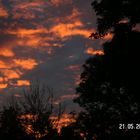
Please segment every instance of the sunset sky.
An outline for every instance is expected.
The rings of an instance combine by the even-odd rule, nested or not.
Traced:
[[[77,106],[72,103],[72,98],[76,97],[75,93],[75,89],[78,85],[81,71],[82,71],[81,66],[89,56],[94,55],[97,53],[102,54],[102,51],[100,51],[103,40],[96,40],[89,39],[90,34],[95,31],[96,27],[96,17],[91,5],[92,0],[0,0],[0,102],[2,102],[7,95],[12,94],[18,97],[21,96],[23,87],[30,85],[30,82],[36,79],[43,81],[53,88],[56,98],[56,103],[62,101],[66,106],[66,108],[72,108]],[[104,39],[109,39],[110,36],[108,36]]]

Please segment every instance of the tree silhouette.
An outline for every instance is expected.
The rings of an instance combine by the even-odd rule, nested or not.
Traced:
[[[52,89],[45,85],[38,82],[34,82],[36,83],[31,83],[31,85],[25,90],[24,91],[24,97],[17,101],[13,96],[14,102],[13,101],[9,104],[6,106],[4,106],[2,112],[1,110],[0,118],[1,116],[0,123],[0,135],[1,139],[5,140],[5,139],[26,140],[54,140],[58,139],[58,133],[56,129],[53,125],[54,121],[55,120],[51,120],[51,116],[53,112],[53,93]]]
[[[115,1],[109,0],[94,0],[92,3],[92,5],[96,13],[97,17],[97,23],[98,31],[99,35],[101,35],[105,34],[110,31],[114,31],[115,27],[119,25],[117,24],[123,23],[127,23],[127,24],[130,28],[134,27],[137,23],[140,23],[140,15],[137,13],[140,13],[139,2],[139,0],[119,0]],[[98,35],[96,34],[95,34],[96,36]]]
[[[82,139],[79,134],[79,133],[74,132],[78,129],[74,127],[76,127],[76,125],[74,124],[72,124],[66,127],[63,127],[61,131],[61,134],[60,139],[63,140],[67,140],[65,139],[70,140],[82,140]]]
[[[53,90],[47,86],[43,84],[38,83],[40,82],[36,82],[32,84],[31,84],[29,88],[28,89],[24,91],[24,101],[22,102],[23,110],[23,115],[27,116],[26,115],[31,117],[31,119],[29,119],[25,117],[25,119],[22,123],[26,126],[30,126],[32,127],[32,131],[33,137],[34,135],[36,139],[40,139],[39,138],[43,139],[43,137],[47,137],[48,140],[51,139],[52,139],[53,133],[56,135],[57,130],[53,128],[53,122],[50,118],[53,112]]]
[[[140,139],[139,130],[128,130],[125,128],[119,131],[119,124],[125,124],[126,126],[129,124],[135,125],[140,122],[140,103],[139,94],[140,92],[138,83],[139,79],[139,67],[137,61],[140,59],[138,49],[139,45],[140,33],[133,28],[139,23],[140,17],[136,13],[140,10],[137,0],[121,0],[116,1],[106,0],[95,0],[92,4],[98,17],[97,20],[98,29],[97,33],[92,34],[94,38],[99,38],[105,35],[106,33],[111,32],[114,34],[113,39],[103,45],[104,55],[97,55],[88,59],[83,66],[84,70],[81,76],[81,82],[78,88],[76,89],[80,96],[74,101],[78,102],[85,110],[85,112],[83,112],[79,115],[78,122],[81,127],[81,131],[84,131],[88,140],[94,139],[99,140],[116,140],[121,138],[134,140],[135,139]],[[124,23],[125,17],[128,21]]]
[[[9,139],[22,140],[27,139],[25,140],[30,140],[30,138],[27,134],[22,126],[22,125],[19,118],[17,117],[21,115],[21,112],[19,107],[16,101],[13,102],[8,105],[3,107],[3,108],[0,115],[0,136],[1,140]]]

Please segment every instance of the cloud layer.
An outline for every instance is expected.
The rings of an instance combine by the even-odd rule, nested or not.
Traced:
[[[91,0],[76,0],[24,0],[20,1],[18,0],[0,0],[0,67],[0,91],[1,95],[8,93],[14,90],[16,96],[22,86],[29,86],[31,81],[35,79],[40,79],[46,82],[56,90],[56,96],[61,96],[60,99],[62,100],[66,100],[75,96],[75,88],[79,82],[79,76],[81,72],[81,66],[84,62],[88,55],[93,55],[97,53],[104,53],[99,50],[99,41],[93,41],[88,38],[90,34],[94,31],[95,23],[95,16],[90,5]],[[111,36],[109,36],[105,39],[107,39]],[[90,48],[94,46],[96,48]]]

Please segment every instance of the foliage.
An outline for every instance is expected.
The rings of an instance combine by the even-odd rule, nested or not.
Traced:
[[[13,139],[18,140],[27,139],[38,140],[42,140],[47,138],[48,140],[53,138],[54,139],[59,136],[58,135],[57,130],[53,128],[53,123],[51,119],[50,118],[53,112],[53,93],[52,89],[44,85],[37,82],[36,83],[32,83],[28,89],[24,90],[24,96],[22,99],[18,101],[14,98],[11,98],[15,100],[9,103],[11,104],[8,104],[7,102],[7,106],[4,106],[1,112],[1,116],[0,123],[1,123],[0,128],[0,134],[1,138],[6,139],[12,138]]]
[[[101,36],[107,33],[107,32],[114,31],[114,30],[118,24],[123,23],[127,23],[127,25],[131,28],[135,26],[136,24],[140,22],[140,15],[137,13],[140,13],[139,2],[139,0],[115,0],[117,1],[109,0],[94,0],[92,3],[92,7],[93,7],[95,11],[97,16],[97,20],[98,32],[92,35],[98,38],[101,34]]]
[[[24,140],[25,139],[29,140],[29,135],[28,137],[25,131],[21,124],[20,119],[17,117],[21,115],[21,112],[19,107],[16,101],[12,101],[12,105],[11,102],[8,106],[4,106],[2,112],[1,110],[0,119],[0,137],[2,140],[9,139],[22,140],[22,139]]]
[[[139,132],[134,130],[119,130],[119,124],[122,123],[127,124],[132,123],[135,125],[140,122],[140,103],[139,94],[140,92],[138,83],[139,79],[139,67],[137,62],[140,58],[138,48],[140,45],[139,41],[140,37],[140,32],[133,29],[139,23],[140,19],[139,15],[135,14],[140,10],[137,0],[121,0],[116,1],[106,0],[95,0],[92,4],[98,17],[97,21],[98,29],[97,33],[93,34],[94,38],[99,38],[104,35],[110,31],[112,31],[114,35],[112,40],[103,44],[104,55],[97,55],[92,57],[87,60],[83,66],[83,71],[81,75],[81,82],[76,90],[80,96],[74,101],[80,104],[85,110],[84,112],[80,113],[78,121],[81,131],[84,131],[88,140],[94,139],[99,140],[107,140],[111,139],[116,140],[120,138],[133,140],[139,138]],[[127,22],[123,23],[125,18],[127,18]]]

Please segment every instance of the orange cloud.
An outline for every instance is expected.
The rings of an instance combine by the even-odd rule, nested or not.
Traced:
[[[13,51],[9,48],[5,48],[7,47],[3,48],[5,47],[1,48],[0,51],[0,56],[9,57],[13,57],[15,55]]]
[[[24,9],[35,8],[40,6],[44,4],[44,2],[43,1],[39,1],[39,0],[38,1],[36,0],[35,1],[29,2],[19,3],[16,7],[16,9]]]
[[[21,72],[17,70],[13,70],[5,69],[6,70],[1,70],[1,72],[5,78],[6,76],[7,79],[11,79],[20,78],[20,76],[23,74]]]
[[[9,30],[5,31],[7,34],[14,35],[18,38],[11,43],[13,44],[9,44],[7,45],[11,48],[14,48],[16,46],[27,46],[35,48],[40,48],[40,51],[41,49],[42,51],[43,47],[60,47],[62,46],[60,42],[60,44],[54,42],[54,38],[52,37],[46,36],[49,35],[49,31],[45,28],[32,29],[20,28],[16,29],[18,30]],[[57,41],[57,38],[55,38],[55,41]],[[45,33],[45,37],[44,35]]]
[[[80,21],[81,23],[80,16],[81,14],[78,9],[74,8],[73,8],[70,14],[66,16],[64,16],[60,17],[62,16],[58,17],[50,18],[49,21],[51,21],[53,23],[57,23],[66,24],[67,22],[67,24],[71,22],[72,23],[77,22],[75,21]],[[48,20],[47,18],[46,23]]]
[[[7,12],[6,8],[3,7],[1,3],[0,5],[0,17],[4,17],[7,18],[8,16],[8,10]]]
[[[35,12],[39,12],[43,13],[44,12],[45,14],[44,10],[46,11],[46,7],[44,8],[44,5],[48,5],[46,4],[47,2],[43,0],[35,0],[33,1],[28,2],[30,1],[28,1],[24,2],[26,1],[18,2],[16,1],[14,5],[13,12],[14,13],[13,18],[16,19],[21,18],[21,17],[27,20],[29,20],[37,17],[37,13]]]
[[[77,19],[78,21],[80,14],[81,13],[77,10],[79,9],[73,8],[71,15],[66,18],[68,21],[71,20],[76,20]]]
[[[82,30],[83,24],[81,21],[76,21],[72,23],[68,23],[64,24],[66,23],[61,23],[51,28],[53,29],[49,30],[57,36],[61,38],[72,36],[76,35],[80,35],[84,37],[88,38],[89,34],[93,31],[89,30],[83,29]]]
[[[8,79],[4,77],[0,77],[0,82],[6,82],[7,80]]]
[[[33,59],[13,59],[9,61],[4,62],[6,61],[4,61],[0,60],[0,75],[1,73],[2,77],[0,77],[0,83],[2,84],[4,84],[0,86],[2,87],[3,85],[3,88],[5,84],[6,87],[5,82],[10,84],[14,86],[26,86],[30,85],[30,82],[27,80],[17,80],[17,84],[11,84],[10,80],[14,79],[18,79],[24,74],[22,73],[26,73],[21,69],[30,70],[32,69],[37,65],[39,64]]]
[[[0,89],[4,89],[7,88],[8,84],[6,84],[0,83]]]
[[[16,29],[18,30],[7,30],[7,33],[13,35],[15,35],[19,37],[23,37],[32,35],[44,33],[48,33],[48,30],[45,28],[31,29],[21,28]]]
[[[104,55],[104,54],[103,50],[95,50],[92,48],[87,48],[86,53],[90,55]]]
[[[8,87],[8,85],[17,86],[29,86],[30,84],[31,83],[27,80],[17,80],[17,83],[16,84],[12,84],[10,80],[14,79],[18,79],[21,78],[21,77],[23,74],[22,70],[19,68],[27,69],[25,70],[30,70],[34,68],[38,63],[33,59],[13,59],[13,60],[8,62],[7,60],[7,62],[0,60],[0,75],[1,73],[2,77],[0,77],[0,88],[3,89]]]
[[[17,84],[15,85],[20,86],[29,86],[30,85],[30,81],[26,80],[17,80]]]
[[[15,59],[13,60],[17,67],[18,66],[19,66],[23,68],[24,69],[31,70],[32,69],[37,65],[39,64],[35,61],[37,60],[31,59]]]
[[[20,46],[24,46],[37,47],[42,46],[42,40],[43,40],[40,36],[36,35],[32,35],[28,36],[25,36],[21,38],[20,37],[17,41],[17,44]]]
[[[53,15],[52,10],[45,12],[51,8],[59,8],[53,6],[61,6],[67,4],[71,4],[73,0],[52,0],[48,1],[40,0],[36,0],[32,1],[26,0],[21,1],[17,0],[12,0],[12,6],[11,11],[13,20],[7,21],[3,23],[4,27],[1,31],[2,35],[4,33],[6,41],[3,41],[0,52],[0,56],[5,57],[4,60],[0,60],[0,75],[8,79],[7,81],[8,85],[14,78],[14,84],[17,79],[17,86],[28,85],[28,81],[22,81],[19,79],[24,73],[25,75],[27,70],[31,70],[37,66],[38,62],[34,59],[30,58],[25,60],[26,57],[24,53],[24,59],[21,55],[21,59],[18,54],[15,53],[20,53],[18,48],[23,47],[25,48],[25,52],[30,50],[30,53],[38,51],[42,53],[44,51],[49,54],[51,54],[55,51],[54,47],[60,47],[64,46],[65,41],[73,36],[80,36],[88,38],[91,32],[94,32],[89,29],[85,29],[85,25],[82,21],[80,15],[82,14],[78,8],[72,8],[71,6],[67,13],[60,15],[60,17],[55,15],[51,17],[52,13]],[[8,13],[7,9],[0,5],[0,17],[8,17]],[[71,70],[75,70],[75,71],[79,70],[78,66],[71,65],[65,69]],[[20,21],[21,17],[23,22]],[[43,3],[47,3],[46,5]],[[45,26],[50,25],[47,27]],[[47,14],[47,19],[46,17]]]
[[[41,36],[41,35],[36,34],[34,35],[26,36],[18,38],[17,42],[15,43],[19,46],[27,46],[35,48],[40,48],[38,49],[43,50],[43,47],[54,47],[52,46],[56,47],[60,47],[61,45],[62,44],[57,44],[53,42],[50,43],[50,41],[53,41],[53,38],[47,37],[48,36],[42,37]]]
[[[109,33],[102,38],[105,40],[111,40],[113,38],[113,34],[111,33]]]
[[[5,69],[10,68],[10,66],[4,62],[5,61],[0,60],[0,69]]]

